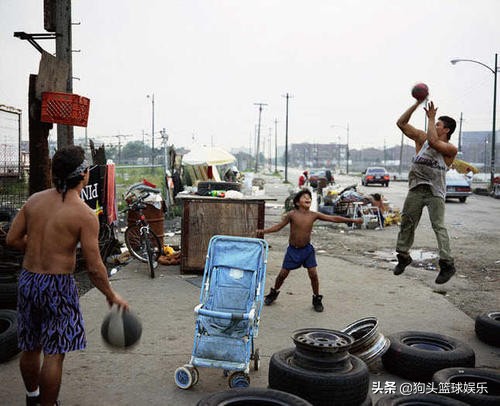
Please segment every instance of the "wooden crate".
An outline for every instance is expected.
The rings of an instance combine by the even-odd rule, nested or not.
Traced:
[[[181,273],[203,273],[210,238],[215,235],[226,235],[248,237],[255,237],[255,230],[264,228],[265,200],[252,198],[244,199],[234,199],[194,196],[192,197],[182,197],[183,211],[182,221],[181,250],[182,255],[181,264]]]

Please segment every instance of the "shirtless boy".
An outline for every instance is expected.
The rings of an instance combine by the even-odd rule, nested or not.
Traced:
[[[303,266],[307,269],[313,292],[312,304],[316,312],[322,312],[324,308],[322,302],[323,296],[319,294],[319,280],[317,270],[317,265],[314,248],[310,242],[313,225],[316,220],[320,220],[338,223],[355,223],[360,224],[364,221],[360,218],[354,219],[338,216],[328,215],[310,210],[312,197],[310,190],[304,189],[296,194],[293,201],[295,209],[287,213],[281,222],[267,229],[257,230],[257,235],[262,236],[265,234],[279,231],[288,224],[290,225],[289,245],[286,252],[282,267],[276,279],[274,286],[265,298],[265,304],[269,305],[275,301],[278,296],[280,288],[288,276],[290,271]]]
[[[52,174],[55,187],[33,194],[24,205],[13,221],[6,239],[8,245],[24,252],[23,269],[18,281],[18,344],[22,352],[20,360],[21,374],[27,391],[26,404],[49,406],[58,404],[57,398],[60,388],[64,357],[66,352],[85,349],[86,344],[84,323],[80,309],[77,288],[72,274],[75,267],[77,243],[80,242],[90,280],[105,296],[109,304],[128,309],[128,303],[111,288],[105,266],[101,259],[98,246],[98,218],[80,197],[80,192],[89,180],[89,164],[84,158],[84,152],[81,147],[71,146],[56,151],[52,163]]]

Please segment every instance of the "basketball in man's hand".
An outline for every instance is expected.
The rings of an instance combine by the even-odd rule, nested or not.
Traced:
[[[101,335],[105,343],[113,347],[120,348],[124,348],[131,347],[139,341],[142,333],[142,325],[138,317],[131,310],[124,310],[113,307],[103,320],[101,327]]]
[[[411,93],[412,95],[416,100],[421,102],[427,98],[429,94],[429,90],[427,85],[423,83],[418,83],[413,86]]]

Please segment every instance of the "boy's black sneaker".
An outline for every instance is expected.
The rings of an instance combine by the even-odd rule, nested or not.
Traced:
[[[317,312],[323,312],[324,308],[322,302],[323,295],[313,295],[312,302],[314,309]]]
[[[265,296],[265,300],[264,301],[266,305],[270,305],[271,304],[276,300],[278,296],[280,291],[278,291],[273,288],[272,287],[269,294]]]
[[[399,275],[403,273],[406,267],[412,263],[412,259],[410,255],[398,253],[397,255],[398,263],[395,267],[393,271],[394,276],[395,275]]]
[[[40,406],[40,401],[41,403],[40,396],[40,395],[32,397],[30,397],[26,395],[26,406]]]
[[[440,271],[435,281],[436,284],[443,284],[450,280],[450,279],[456,272],[456,270],[453,261],[449,261],[439,260]]]

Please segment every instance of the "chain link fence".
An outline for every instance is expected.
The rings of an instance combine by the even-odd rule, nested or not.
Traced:
[[[21,142],[21,111],[12,107],[0,105],[0,209],[19,209],[28,197],[28,185],[27,162],[24,161],[28,154],[23,152],[27,147],[27,143]]]

